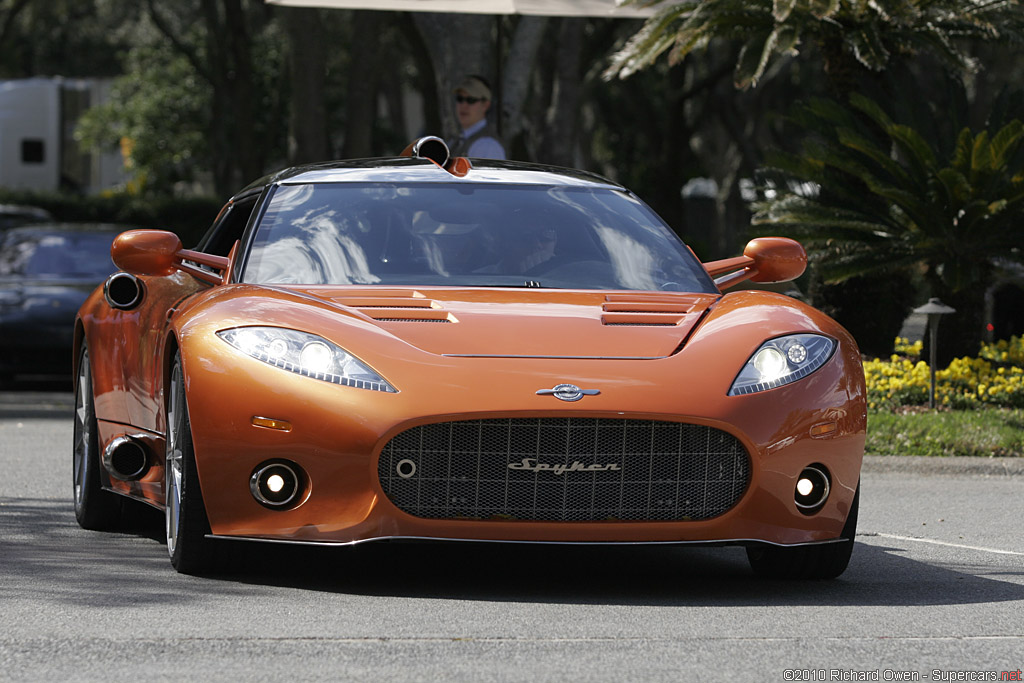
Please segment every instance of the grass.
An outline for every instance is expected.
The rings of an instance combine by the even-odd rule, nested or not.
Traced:
[[[976,410],[949,411],[907,410],[900,412],[868,412],[868,423],[866,453],[878,455],[969,456],[991,457],[996,456],[1024,457],[1024,409],[985,408]]]

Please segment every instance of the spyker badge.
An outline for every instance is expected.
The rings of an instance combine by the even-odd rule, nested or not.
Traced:
[[[574,402],[579,400],[585,395],[598,395],[601,391],[593,389],[584,389],[572,384],[560,384],[550,389],[543,389],[536,392],[537,395],[552,395],[561,400],[569,402]]]

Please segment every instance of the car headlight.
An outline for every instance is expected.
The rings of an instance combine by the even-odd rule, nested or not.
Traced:
[[[836,347],[836,342],[830,338],[814,334],[796,334],[765,341],[746,363],[729,390],[728,395],[741,395],[759,392],[794,382],[820,368],[831,356]]]
[[[396,389],[361,361],[340,347],[319,336],[290,329],[271,327],[241,327],[216,332],[219,337],[238,350],[256,359],[277,367],[305,376],[337,384],[359,388],[390,393],[398,393]]]

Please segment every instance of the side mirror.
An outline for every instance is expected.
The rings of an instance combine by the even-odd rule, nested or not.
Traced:
[[[807,263],[807,255],[801,244],[791,239],[778,237],[767,237],[751,240],[744,249],[744,255],[753,259],[757,274],[751,277],[752,282],[765,283],[786,282],[797,278],[804,273]]]
[[[177,257],[178,252],[182,250],[181,242],[177,235],[170,232],[155,230],[132,230],[116,236],[111,248],[111,258],[118,268],[134,275],[148,275],[163,276],[171,274],[176,270],[180,261]]]
[[[802,245],[794,240],[780,237],[764,237],[751,240],[744,249],[743,256],[703,264],[712,277],[716,277],[715,284],[723,290],[747,279],[760,283],[774,283],[790,281],[802,275],[806,268],[807,257]]]
[[[171,232],[155,230],[132,230],[116,236],[111,248],[111,257],[117,268],[134,275],[165,276],[180,270],[188,273],[199,279],[212,284],[221,284],[227,279],[232,257],[224,257],[183,249],[179,238]]]

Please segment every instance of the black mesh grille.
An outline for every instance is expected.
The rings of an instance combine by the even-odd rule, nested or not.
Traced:
[[[746,490],[751,475],[747,451],[733,435],[709,427],[671,422],[582,418],[511,418],[440,423],[411,428],[390,440],[381,453],[377,472],[384,492],[397,507],[414,516],[426,518],[508,519],[546,521],[656,520],[701,520],[718,516],[733,507]]]

